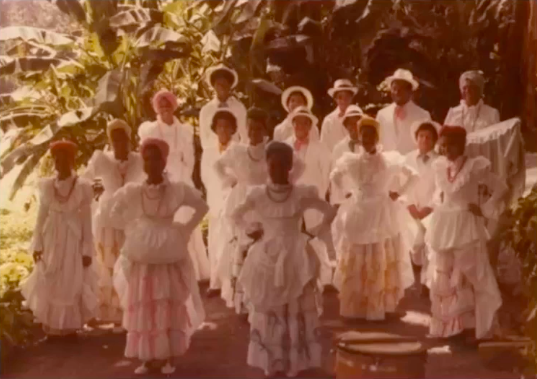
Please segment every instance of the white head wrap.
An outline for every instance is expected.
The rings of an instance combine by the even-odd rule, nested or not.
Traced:
[[[474,70],[470,70],[472,71],[467,71],[463,73],[460,77],[459,82],[459,86],[461,90],[468,80],[469,81],[480,88],[481,92],[483,92],[485,81],[482,71]]]
[[[120,129],[124,130],[130,141],[131,137],[131,129],[129,125],[123,120],[119,119],[116,119],[108,123],[107,128],[107,135],[110,140],[111,140],[111,134],[113,130]]]

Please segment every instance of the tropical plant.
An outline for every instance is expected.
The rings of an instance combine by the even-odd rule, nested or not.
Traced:
[[[207,44],[206,32],[210,29],[210,21],[206,14],[209,8],[188,9],[190,2],[166,2],[156,1],[138,2],[102,0],[73,1],[59,0],[55,4],[79,23],[79,35],[69,35],[26,26],[12,26],[0,29],[0,41],[8,55],[0,57],[0,77],[11,76],[20,85],[16,91],[2,96],[3,107],[0,113],[0,122],[3,128],[16,127],[18,132],[11,145],[2,151],[2,174],[6,174],[17,164],[24,165],[11,191],[11,198],[46,154],[48,142],[55,139],[68,138],[78,142],[81,152],[78,157],[78,163],[83,166],[96,148],[103,148],[106,142],[105,125],[112,118],[122,118],[135,128],[144,120],[154,117],[149,98],[157,87],[166,86],[177,93],[181,100],[181,113],[188,117],[196,114],[191,110],[199,107],[208,90],[200,83],[206,69],[222,57],[223,52],[213,39]]]

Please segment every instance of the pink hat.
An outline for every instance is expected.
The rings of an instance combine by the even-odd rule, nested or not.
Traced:
[[[172,105],[174,112],[176,108],[177,110],[178,105],[176,96],[171,92],[165,89],[161,89],[153,96],[152,101],[152,106],[154,111],[158,114],[159,114],[159,102],[161,98],[164,98]]]
[[[163,140],[155,138],[147,138],[145,139],[144,139],[141,145],[140,151],[142,155],[143,156],[146,149],[150,147],[156,147],[160,150],[161,156],[166,164],[169,153],[169,145]]]

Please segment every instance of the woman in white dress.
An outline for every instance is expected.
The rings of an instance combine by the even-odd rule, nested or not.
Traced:
[[[490,162],[484,157],[471,158],[465,155],[466,131],[461,127],[446,127],[442,128],[441,137],[446,155],[437,159],[433,165],[436,186],[439,200],[426,224],[425,240],[430,251],[430,260],[428,279],[432,309],[430,335],[436,337],[450,337],[467,331],[467,336],[471,341],[486,337],[492,327],[495,314],[502,302],[500,292],[487,253],[487,243],[488,235],[485,224],[486,218],[495,218],[500,214],[502,197],[507,193],[507,187],[490,169]],[[487,203],[479,204],[479,185],[486,185],[491,195]]]
[[[461,100],[460,105],[449,109],[449,110],[443,125],[459,125],[465,129],[469,133],[482,129],[500,122],[500,115],[498,110],[484,103],[483,99],[483,95],[485,80],[481,71],[475,70],[464,72],[459,79],[459,86],[461,94]]]
[[[233,148],[236,143],[233,141],[233,137],[237,131],[237,117],[229,110],[224,108],[215,112],[212,120],[211,129],[217,138],[211,140],[210,144],[204,149],[201,162],[201,178],[206,189],[207,195],[207,202],[209,206],[208,235],[208,247],[210,266],[210,281],[209,288],[207,292],[207,296],[216,296],[220,294],[223,279],[219,267],[220,259],[227,244],[233,238],[224,211],[225,202],[231,190],[232,183],[228,181],[222,181],[215,169],[215,164],[220,157],[229,149]]]
[[[265,149],[267,138],[267,114],[263,109],[253,108],[247,111],[247,128],[249,144],[234,144],[221,155],[216,162],[214,167],[217,174],[224,186],[232,188],[224,204],[224,217],[229,217],[236,207],[243,202],[249,187],[266,183],[268,176],[265,159]],[[243,255],[245,247],[252,242],[242,231],[230,224],[229,231],[232,238],[230,241],[224,241],[220,243],[227,243],[220,260],[219,267],[220,274],[223,279],[221,296],[225,300],[228,307],[234,307],[237,313],[246,313],[246,308],[243,302],[242,290],[236,287],[236,279],[239,274],[244,259]],[[256,221],[254,215],[248,215],[249,224]]]
[[[319,266],[318,257],[308,244],[309,236],[300,232],[305,209],[315,208],[324,214],[324,218],[317,231],[327,245],[327,250],[334,256],[330,232],[330,224],[335,215],[334,209],[319,197],[314,186],[291,185],[289,176],[293,163],[293,151],[287,144],[274,142],[267,147],[266,158],[270,180],[266,185],[253,187],[242,204],[235,209],[232,218],[239,228],[254,227],[247,232],[256,241],[249,250],[238,280],[251,304],[250,317],[250,339],[247,364],[263,369],[267,377],[283,371],[289,376],[296,376],[300,371],[313,367],[320,367],[322,350],[319,338],[320,325],[315,293]],[[245,215],[253,211],[257,216],[262,226],[249,224]]]
[[[98,205],[93,217],[93,225],[97,264],[99,265],[99,295],[100,305],[98,317],[102,322],[112,322],[116,324],[115,332],[121,331],[122,312],[117,295],[113,286],[113,269],[124,241],[124,231],[121,226],[114,223],[109,216],[111,201],[114,193],[128,183],[144,181],[143,162],[141,157],[138,153],[130,151],[131,128],[122,120],[114,120],[108,124],[107,133],[113,151],[95,151],[83,176],[90,181],[101,180],[102,192],[98,200]]]
[[[346,153],[339,159],[331,175],[332,182],[337,186],[341,186],[346,175],[353,184],[352,194],[345,206],[345,214],[337,267],[334,278],[334,284],[339,291],[340,305],[340,315],[346,318],[364,318],[368,320],[384,320],[387,313],[394,313],[399,302],[403,298],[405,289],[413,284],[414,278],[409,254],[413,222],[404,206],[397,200],[416,179],[416,175],[404,165],[404,157],[395,152],[382,152],[378,142],[378,122],[371,118],[365,116],[360,122],[360,138],[363,149],[358,154]],[[398,182],[404,182],[401,187]]]
[[[152,100],[153,109],[157,115],[157,120],[150,122],[144,122],[139,128],[138,132],[141,142],[150,137],[164,140],[170,146],[170,154],[166,169],[169,181],[182,181],[189,185],[194,186],[192,178],[195,163],[194,140],[193,126],[181,122],[173,115],[178,106],[176,95],[166,90],[161,90],[155,94]],[[197,279],[200,281],[209,279],[210,269],[206,246],[203,240],[201,227],[198,226],[193,232],[188,245],[189,252],[192,258]],[[191,210],[182,208],[176,216],[178,222],[185,222],[191,218]]]
[[[72,336],[97,314],[98,302],[96,287],[96,278],[92,270],[93,242],[91,220],[91,205],[93,197],[93,191],[91,183],[76,176],[73,170],[77,147],[72,141],[60,141],[51,144],[50,149],[56,171],[56,176],[41,180],[38,185],[39,197],[39,210],[31,246],[36,265],[32,273],[22,285],[22,293],[28,306],[49,337]]]
[[[288,113],[287,118],[275,127],[273,135],[273,140],[283,142],[292,137],[294,133],[293,122],[291,116],[296,109],[300,107],[305,107],[311,111],[314,103],[313,97],[310,91],[303,87],[299,86],[293,86],[288,88],[282,93],[281,100],[282,106]],[[319,141],[319,130],[317,125],[314,125],[311,132],[313,140]]]
[[[125,357],[137,358],[144,363],[135,370],[135,374],[146,374],[154,361],[165,361],[160,371],[164,374],[172,374],[175,370],[173,359],[185,353],[189,346],[191,336],[205,318],[191,257],[187,249],[188,238],[209,209],[196,189],[182,182],[170,182],[164,174],[169,148],[165,141],[147,138],[142,145],[141,149],[147,180],[141,183],[130,183],[116,192],[113,199],[111,215],[117,222],[125,225],[125,241],[114,271],[114,282],[124,314],[123,326],[127,331]],[[194,212],[191,219],[184,223],[174,221],[175,214],[182,207],[192,208]]]

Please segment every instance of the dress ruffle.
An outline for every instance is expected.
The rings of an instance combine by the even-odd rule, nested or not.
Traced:
[[[354,318],[366,318],[370,320],[383,320],[387,312],[394,312],[397,305],[404,295],[405,289],[411,286],[414,281],[414,277],[408,251],[405,247],[402,236],[387,239],[380,243],[360,245],[350,243],[344,244],[346,248],[341,251],[333,283],[340,292],[340,314],[345,317]]]

